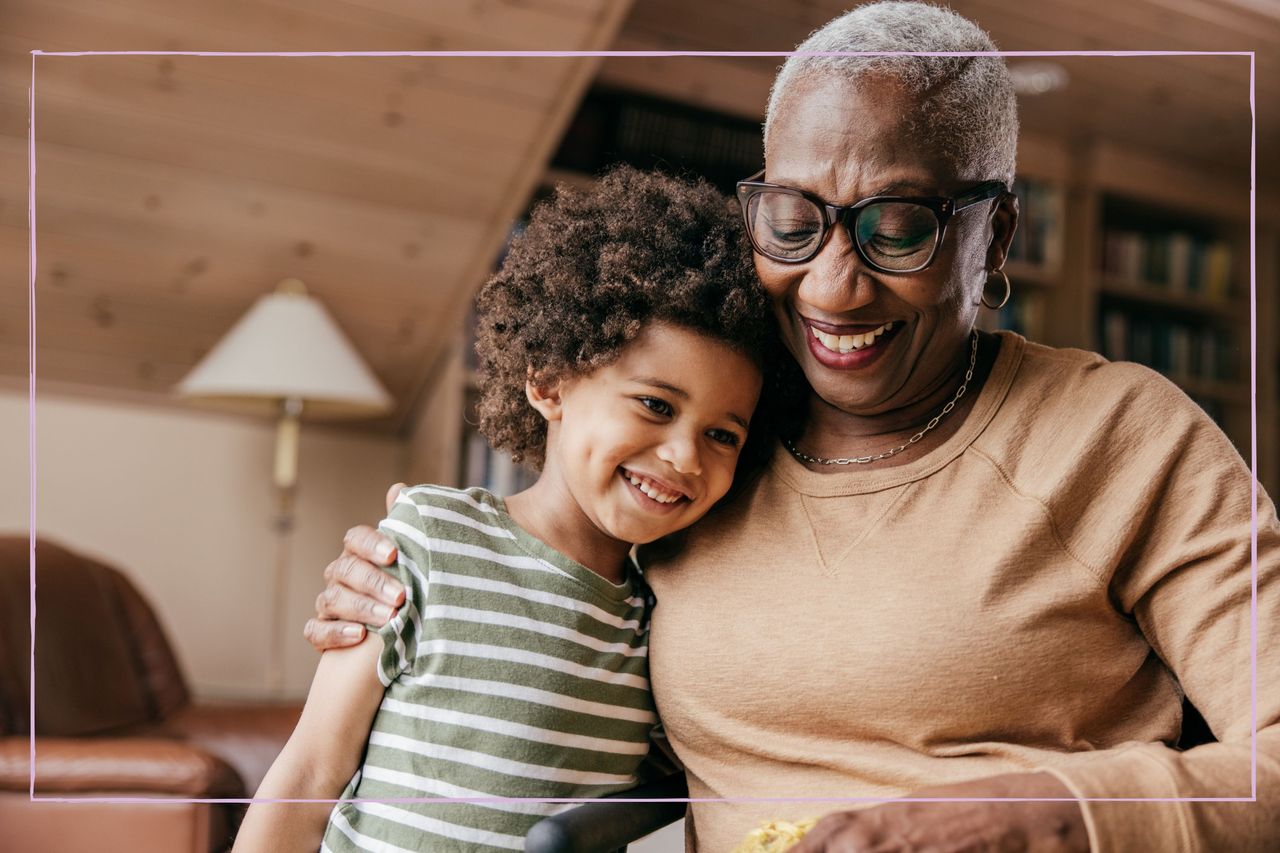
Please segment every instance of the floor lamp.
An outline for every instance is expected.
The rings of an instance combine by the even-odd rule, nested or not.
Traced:
[[[261,297],[176,387],[177,394],[197,404],[278,418],[273,476],[280,508],[275,522],[276,550],[270,607],[271,622],[267,666],[267,687],[278,694],[283,685],[283,641],[290,538],[294,517],[293,503],[297,476],[298,439],[302,417],[324,419],[370,417],[390,410],[392,399],[324,308],[298,279],[285,279],[272,292]]]

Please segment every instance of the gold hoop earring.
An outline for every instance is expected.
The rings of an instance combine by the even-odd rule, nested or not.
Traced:
[[[983,293],[981,297],[981,303],[986,307],[993,310],[997,310],[1003,307],[1008,301],[1011,296],[1012,289],[1010,280],[1007,274],[1001,269],[997,269],[990,271],[986,284],[984,283]],[[1003,281],[1004,289],[1003,297],[996,303],[992,303],[988,301],[986,293],[986,286],[997,275]]]

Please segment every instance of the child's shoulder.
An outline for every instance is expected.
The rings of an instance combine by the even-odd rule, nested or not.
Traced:
[[[501,499],[484,489],[476,487],[463,489],[427,484],[403,488],[383,525],[393,531],[406,525],[434,537],[468,541],[475,539],[511,538],[505,507]]]
[[[504,512],[501,499],[485,489],[476,487],[462,489],[430,484],[421,484],[403,488],[396,502],[421,506],[438,507],[468,514],[478,514],[491,517]]]

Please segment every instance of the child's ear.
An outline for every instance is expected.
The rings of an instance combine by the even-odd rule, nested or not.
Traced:
[[[549,383],[538,379],[531,374],[526,383],[526,396],[530,404],[549,422],[559,420],[562,414],[561,381]]]

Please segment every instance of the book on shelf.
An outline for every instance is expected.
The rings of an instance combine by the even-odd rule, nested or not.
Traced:
[[[461,467],[463,487],[480,486],[501,497],[508,497],[531,486],[537,475],[531,470],[514,462],[509,453],[491,448],[485,438],[468,424],[465,429]]]
[[[1045,326],[1045,300],[1039,292],[1019,292],[1014,295],[999,309],[982,308],[979,317],[978,327],[986,331],[1002,329],[1015,332],[1031,340],[1042,339]]]
[[[1045,182],[1023,178],[1017,178],[1012,189],[1019,200],[1019,220],[1009,252],[1008,261],[1041,267],[1055,273],[1061,269],[1063,254],[1064,199],[1062,190],[1056,186]]]
[[[735,182],[757,171],[764,164],[759,121],[731,114],[714,112],[650,95],[594,86],[583,98],[551,160],[551,167],[593,175],[615,163],[624,162],[645,170],[658,167],[670,172],[699,174],[731,196]]]
[[[1103,237],[1102,272],[1108,277],[1178,294],[1196,294],[1213,301],[1225,301],[1231,297],[1232,257],[1231,247],[1223,240],[1208,240],[1180,231],[1149,233],[1116,228],[1104,230]]]
[[[1100,335],[1102,354],[1111,361],[1133,361],[1145,364],[1175,380],[1197,380],[1227,384],[1236,380],[1234,342],[1232,336],[1222,329],[1157,317],[1151,317],[1118,308],[1106,308],[1100,315]]]

